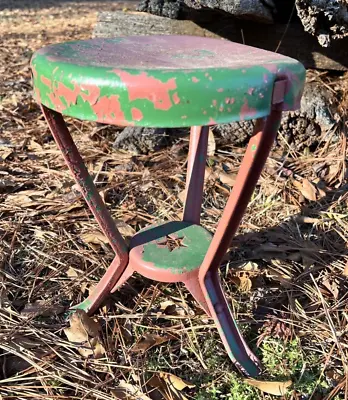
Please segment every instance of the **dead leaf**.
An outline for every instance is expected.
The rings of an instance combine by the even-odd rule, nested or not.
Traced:
[[[216,174],[215,173],[211,167],[206,166],[205,169],[205,171],[204,180],[207,181],[210,179],[214,179],[216,178]]]
[[[88,316],[84,310],[77,309],[70,317],[70,327],[63,330],[70,342],[82,345],[78,349],[79,353],[84,357],[88,358],[91,354],[96,358],[98,358],[104,354],[105,354],[105,350],[99,339],[100,327],[98,323]]]
[[[91,244],[107,244],[108,242],[108,240],[105,235],[100,232],[96,231],[91,231],[93,232],[86,233],[81,235],[81,239],[86,243]]]
[[[166,372],[159,372],[159,377],[165,381],[170,384],[176,389],[180,391],[186,388],[191,388],[195,387],[195,385],[182,379],[182,378],[176,376],[170,373]]]
[[[0,152],[0,159],[1,161],[5,161],[8,157],[12,155],[13,151],[12,149],[6,149]]]
[[[345,265],[344,272],[343,270],[343,275],[347,277],[348,275],[348,259]]]
[[[99,336],[100,329],[101,329],[99,324],[94,320],[90,317],[89,317],[85,311],[80,309],[76,309],[74,313],[73,312],[70,318],[70,328],[67,329],[69,329],[76,332],[80,331],[92,337],[96,337]]]
[[[311,201],[316,201],[317,199],[317,190],[315,186],[307,179],[303,179],[303,181],[299,182],[295,180],[293,182],[294,186],[299,190],[304,197],[305,198]]]
[[[116,220],[115,222],[117,228],[123,237],[125,238],[129,237],[130,238],[134,236],[136,232],[131,226],[127,224],[122,220]]]
[[[242,270],[251,273],[258,273],[260,272],[259,267],[259,265],[255,262],[249,261],[241,267]]]
[[[248,275],[242,272],[242,273],[237,274],[237,276],[233,276],[231,279],[232,279],[232,283],[233,281],[242,293],[243,292],[246,293],[250,291],[252,287],[252,282]]]
[[[250,378],[246,378],[248,379],[243,380],[252,386],[256,387],[262,391],[266,393],[278,396],[282,396],[286,394],[287,389],[292,385],[292,381],[291,380],[285,381],[261,381],[254,379]]]
[[[184,204],[186,199],[186,190],[182,190],[184,191],[181,191],[178,195],[179,200]]]
[[[115,389],[111,390],[112,395],[114,395],[116,399],[125,400],[152,400],[146,394],[142,393],[142,391],[135,386],[126,382],[122,380],[121,380],[119,386]]]
[[[208,157],[214,156],[216,148],[216,144],[215,140],[214,135],[211,129],[209,129],[208,141],[207,154]]]
[[[160,372],[152,376],[148,383],[152,387],[157,389],[163,396],[167,400],[187,400],[187,397],[182,394],[179,389],[174,386],[175,383],[178,387],[193,387],[181,380],[181,378],[175,377],[176,378],[183,382],[185,386],[181,383],[179,383],[174,379],[174,375]]]
[[[46,317],[51,316],[62,313],[65,309],[62,305],[58,304],[50,304],[49,301],[38,300],[33,303],[27,303],[21,313],[22,316],[29,317],[44,316]]]
[[[178,304],[175,303],[169,300],[170,301],[161,302],[160,305],[160,309],[164,315],[176,315],[183,316],[187,315],[187,313],[182,305]]]
[[[70,266],[66,272],[66,275],[69,277],[74,278],[78,277],[78,273],[77,272],[74,268],[71,267]]]
[[[153,347],[162,344],[174,338],[171,336],[161,336],[153,334],[144,334],[146,335],[142,336],[132,348],[131,351],[134,353],[144,353]]]
[[[227,185],[231,187],[233,187],[235,183],[236,179],[236,174],[232,173],[227,173],[223,171],[221,171],[220,173],[219,171],[218,177],[221,182],[222,183]]]
[[[106,351],[105,350],[104,346],[103,346],[98,338],[92,338],[82,347],[78,348],[78,352],[85,358],[89,358],[87,357],[92,356],[96,359],[103,357]]]
[[[40,144],[35,141],[36,140],[31,139],[28,145],[27,146],[28,150],[37,151],[42,151],[43,149],[43,148]]]
[[[323,286],[329,290],[329,291],[336,300],[338,299],[339,293],[339,289],[337,283],[333,280],[329,279],[329,277],[327,277],[322,280],[322,282]]]

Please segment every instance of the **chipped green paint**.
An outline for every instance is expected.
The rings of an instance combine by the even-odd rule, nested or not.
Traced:
[[[33,74],[34,95],[37,101],[54,110],[66,115],[80,119],[125,126],[129,125],[159,127],[175,127],[213,124],[264,117],[269,114],[271,107],[273,82],[280,78],[288,79],[284,110],[298,109],[305,78],[305,71],[302,65],[295,60],[281,55],[221,40],[194,37],[186,38],[179,36],[146,36],[138,37],[107,39],[98,39],[70,42],[48,46],[34,53],[31,62]]]
[[[169,270],[175,274],[180,274],[192,271],[200,267],[210,244],[212,236],[209,232],[199,225],[189,225],[181,229],[180,229],[170,234],[171,237],[180,238],[183,246],[170,250],[166,244],[166,236],[160,238],[147,243],[143,247],[143,252],[142,257],[143,261],[153,264],[155,267]]]
[[[71,314],[74,310],[79,309],[84,310],[87,314],[92,304],[91,298],[87,298],[82,302],[76,305],[71,307],[70,310],[71,310],[70,312]]]

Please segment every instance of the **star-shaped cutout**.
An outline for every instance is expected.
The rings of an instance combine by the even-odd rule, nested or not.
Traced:
[[[184,237],[176,237],[173,235],[167,235],[157,244],[160,244],[161,247],[167,247],[169,250],[171,252],[176,249],[184,247],[188,247],[183,243]]]

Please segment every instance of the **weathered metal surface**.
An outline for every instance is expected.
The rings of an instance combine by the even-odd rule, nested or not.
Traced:
[[[96,39],[64,43],[45,47],[34,54],[31,62],[36,100],[46,106],[59,112],[73,117],[123,126],[132,125],[158,127],[198,126],[264,117],[268,115],[271,109],[272,89],[274,81],[282,77],[288,81],[283,110],[298,109],[306,73],[303,66],[295,60],[278,54],[222,40],[208,38],[177,36],[141,36],[134,37],[107,39]]]
[[[111,290],[122,274],[128,263],[128,249],[126,244],[97,190],[92,180],[73,140],[61,114],[42,106],[41,108],[53,136],[64,157],[65,160],[89,207],[108,240],[112,248],[115,252],[115,258],[105,274],[89,298],[75,308],[82,308],[87,312],[92,313]]]
[[[272,102],[273,108],[267,120],[258,119],[255,128],[255,133],[249,143],[235,182],[234,186],[205,258],[199,272],[199,281],[206,298],[207,304],[214,319],[217,324],[221,338],[230,357],[242,371],[250,375],[257,375],[260,370],[258,361],[252,353],[240,334],[225,297],[219,279],[218,270],[223,258],[227,251],[232,239],[236,232],[255,187],[272,146],[280,124],[282,105],[286,88],[286,81],[281,81],[274,86]]]
[[[146,41],[132,38],[109,42],[101,41],[99,50],[95,41],[55,46],[36,54],[33,59],[33,73],[37,100],[42,102],[42,109],[54,137],[89,206],[116,253],[115,259],[91,295],[77,307],[92,313],[108,293],[115,290],[136,271],[148,278],[166,282],[183,282],[200,304],[214,319],[227,352],[238,368],[248,375],[255,376],[260,372],[259,363],[241,336],[223,292],[218,273],[219,266],[244,213],[275,138],[280,122],[282,110],[299,107],[304,81],[304,70],[300,63],[275,55],[273,59],[268,53],[232,44],[228,51],[234,51],[232,59],[226,48],[222,51],[226,43],[213,41],[198,47],[192,45],[197,38],[187,38],[183,41],[156,37]],[[128,250],[89,175],[60,113],[90,119],[121,124],[148,124],[156,126],[174,126],[180,121],[185,110],[186,121],[193,124],[187,185],[191,192],[188,196],[189,203],[184,214],[186,221],[166,223],[148,227],[134,236],[131,242],[128,263]],[[254,135],[249,144],[233,189],[214,237],[198,224],[207,144],[207,126],[200,129],[199,125],[209,125],[228,117],[228,121],[259,117]],[[120,45],[119,51],[126,42],[125,53],[111,54]],[[147,56],[139,62],[137,51]],[[144,53],[140,52],[139,42],[147,49]],[[109,45],[110,56],[106,53]]]
[[[205,256],[210,244],[212,236],[209,232],[202,227],[191,223],[190,222],[169,222],[150,226],[137,233],[132,240],[130,246],[130,263],[133,269],[145,276],[159,281],[170,282],[182,282],[191,277],[191,273],[199,268]]]
[[[195,126],[191,128],[187,170],[186,183],[186,194],[184,211],[183,220],[191,223],[200,224],[201,207],[203,198],[204,177],[207,153],[209,131],[209,127],[201,127]]]

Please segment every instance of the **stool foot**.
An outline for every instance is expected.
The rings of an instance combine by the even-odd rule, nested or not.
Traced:
[[[120,270],[120,266],[118,257],[115,257],[107,270],[90,295],[81,303],[71,308],[74,309],[83,309],[87,314],[92,314],[112,291],[116,284],[121,279],[123,275],[119,276]]]
[[[256,376],[261,372],[260,363],[256,356],[251,351],[242,336],[234,319],[223,291],[218,273],[216,270],[214,271],[209,271],[205,277],[205,285],[202,289],[205,296],[206,302],[210,310],[212,316],[217,326],[219,334],[231,360],[243,373],[249,376]]]

